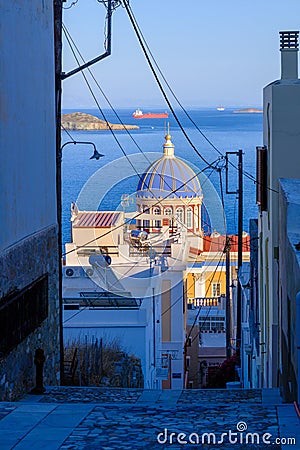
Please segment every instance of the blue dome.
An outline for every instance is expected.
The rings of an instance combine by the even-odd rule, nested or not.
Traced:
[[[178,197],[189,198],[198,197],[202,196],[202,192],[199,180],[197,176],[190,166],[180,159],[174,156],[174,147],[170,140],[170,136],[166,135],[166,143],[164,146],[164,156],[151,164],[145,173],[141,177],[137,187],[137,196],[147,198],[180,198]],[[177,190],[170,195],[170,192]]]

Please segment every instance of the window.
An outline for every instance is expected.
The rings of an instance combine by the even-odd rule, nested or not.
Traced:
[[[182,224],[184,221],[183,208],[177,208],[176,212],[177,214],[177,218],[180,224]]]
[[[221,283],[212,283],[212,297],[220,297],[221,293]]]
[[[172,215],[172,208],[168,207],[166,209],[165,207],[164,214],[167,215]]]
[[[154,223],[154,227],[157,228],[161,228],[161,221],[159,220],[155,220]],[[153,213],[156,215],[160,215],[161,213],[161,212],[160,208],[154,208]]]
[[[44,320],[48,317],[48,278],[47,275],[40,278],[19,292],[7,296],[0,300],[0,353],[7,354],[24,340],[30,334],[41,325]]]
[[[190,208],[188,208],[186,214],[186,225],[188,229],[191,229],[192,227],[192,209]]]
[[[208,316],[202,315],[204,316],[200,316],[199,322],[199,326],[200,332],[203,331],[210,331],[214,332],[223,331],[225,330],[225,317],[223,316]]]
[[[210,317],[204,317],[206,316],[201,318],[200,316],[199,323],[199,327],[200,331],[209,331],[210,329]]]

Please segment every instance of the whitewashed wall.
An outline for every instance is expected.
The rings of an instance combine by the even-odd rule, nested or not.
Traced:
[[[55,111],[53,19],[53,0],[18,0],[4,1],[0,0],[1,25],[0,30],[0,141],[1,158],[0,169],[0,212],[1,218],[0,251],[34,233],[56,223],[55,166]]]

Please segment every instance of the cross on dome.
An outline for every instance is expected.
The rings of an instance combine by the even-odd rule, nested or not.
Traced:
[[[166,141],[163,146],[164,156],[168,156],[173,157],[174,155],[174,145],[171,140],[170,129],[170,125],[168,122],[168,132],[165,136]]]

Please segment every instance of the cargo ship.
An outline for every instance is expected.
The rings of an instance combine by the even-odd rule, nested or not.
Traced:
[[[132,115],[133,118],[140,119],[144,119],[163,118],[168,118],[168,114],[167,112],[163,113],[153,113],[149,112],[147,113],[143,113],[140,109],[136,109]]]

